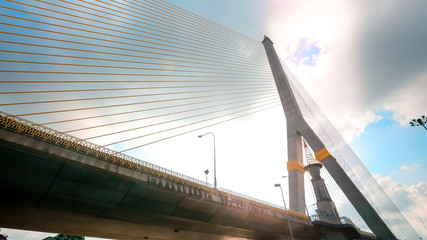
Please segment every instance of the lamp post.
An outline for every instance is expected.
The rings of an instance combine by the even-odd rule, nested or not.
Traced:
[[[274,187],[280,187],[281,192],[284,205],[286,215],[290,231],[291,237],[292,240],[293,240],[293,235],[292,231],[289,217],[288,212],[286,208],[285,198],[284,197],[282,188],[281,184],[275,184]]]
[[[309,214],[309,209],[312,207],[316,206],[315,202],[314,204],[313,204],[308,207],[307,208],[307,214],[311,219],[311,216]]]
[[[420,118],[416,119],[412,119],[409,123],[410,125],[414,127],[419,126],[423,126],[427,131],[427,126],[426,128],[427,123],[427,119],[424,115]]]
[[[304,207],[300,208],[302,207],[298,208],[298,212],[300,210],[304,210],[304,208],[305,208],[307,216],[309,216],[308,208],[307,207],[305,201],[305,197],[304,200]],[[283,179],[287,178],[287,176],[282,176]],[[300,189],[303,193],[303,191],[301,187],[300,185]]]
[[[287,176],[282,176],[283,179],[287,178]],[[284,200],[283,200],[285,205],[285,210],[286,208],[285,200]],[[284,180],[285,185],[286,187],[286,180]],[[282,191],[282,196],[283,198],[284,199],[283,193]]]
[[[213,136],[214,150],[214,189],[217,189],[217,185],[216,172],[216,154],[215,139],[215,135],[211,132],[210,132],[200,135],[197,136],[200,138],[208,134],[211,134]]]
[[[208,176],[209,170],[205,170],[204,172],[206,175],[206,183],[208,183]]]

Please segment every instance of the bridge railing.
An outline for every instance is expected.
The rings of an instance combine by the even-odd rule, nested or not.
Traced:
[[[205,182],[168,169],[164,168],[118,152],[78,138],[41,125],[4,112],[0,112],[0,126],[4,128],[8,129],[40,139],[44,141],[53,143],[82,152],[93,156],[124,165],[135,167],[140,170],[147,170],[151,172],[155,171],[177,178],[206,187],[212,188],[212,185]]]
[[[262,204],[265,209],[266,205],[269,209],[277,213],[278,212],[283,213],[283,217],[285,217],[285,211],[287,211],[289,215],[299,218],[306,219],[311,219],[306,215],[301,213],[286,209],[282,206],[281,206],[265,201],[252,197],[236,192],[223,188],[220,187],[219,190],[223,193],[229,194],[234,198],[238,197],[244,200],[250,204],[252,202],[254,205],[259,206]]]
[[[342,225],[346,224],[350,225],[362,235],[371,237],[375,237],[375,235],[373,233],[364,231],[359,228],[347,217],[343,216],[344,217],[335,218],[331,218],[321,217],[317,215],[311,215],[311,220],[314,221],[324,222],[335,225]]]
[[[213,192],[213,186],[205,182],[168,169],[164,168],[118,152],[58,131],[4,112],[0,112],[0,127],[1,127],[45,141],[99,158],[142,171],[157,176],[177,182],[186,184],[205,190],[203,191]],[[281,214],[285,209],[280,206],[261,200],[223,188],[219,188],[220,194],[225,196],[229,195],[233,199],[239,199],[247,205],[260,209],[268,209],[272,212]],[[303,214],[289,210],[287,210],[290,215],[295,217],[309,220],[309,217]]]
[[[255,202],[264,204],[275,208],[282,209],[284,210],[284,207],[274,204],[261,200],[245,195],[240,193],[236,192],[223,188],[219,187],[219,190],[223,192],[231,194],[235,196],[237,196],[248,200],[255,201]]]

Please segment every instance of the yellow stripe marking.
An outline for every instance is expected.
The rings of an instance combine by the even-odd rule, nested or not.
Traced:
[[[325,159],[330,156],[330,154],[327,150],[326,148],[322,148],[322,149],[315,153],[315,157],[317,161],[318,160],[320,162],[324,160]]]
[[[295,170],[297,170],[303,173],[305,173],[304,166],[303,164],[297,161],[288,161],[287,163],[287,167],[288,171]]]

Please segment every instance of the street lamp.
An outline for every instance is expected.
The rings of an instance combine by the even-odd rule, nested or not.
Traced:
[[[298,208],[298,212],[300,210],[304,210],[305,207],[305,209],[308,216],[309,216],[308,208],[307,207],[305,203],[305,198],[304,201],[304,207],[301,208],[302,207]],[[287,176],[282,176],[283,179],[287,178]],[[300,185],[300,189],[303,193],[303,191],[301,187]]]
[[[205,170],[204,172],[206,175],[206,183],[208,183],[208,176],[209,170]]]
[[[206,133],[202,135],[198,135],[199,139],[200,138],[208,134],[211,134],[213,136],[214,148],[214,189],[217,189],[217,185],[216,172],[216,154],[215,139],[215,135],[211,132],[207,132],[209,133]]]
[[[309,212],[309,209],[312,207],[316,206],[315,202],[314,204],[313,204],[308,207],[307,208],[307,214],[310,218]]]
[[[284,197],[282,188],[280,184],[275,184],[274,187],[280,187],[281,192],[284,205],[286,215],[290,231],[291,237],[292,240],[293,240],[293,235],[292,231],[289,217],[288,212],[286,208],[285,198]]]
[[[314,206],[316,206],[315,202],[314,204],[311,205],[307,208],[309,209]]]
[[[412,119],[409,123],[410,125],[414,127],[421,126],[423,126],[427,131],[427,126],[426,128],[427,123],[427,119],[424,115],[420,118],[416,119]]]
[[[287,178],[287,176],[282,176],[283,179]],[[286,179],[285,181],[285,186],[286,184]],[[285,207],[286,209],[286,204]],[[282,192],[282,194],[283,194],[283,193]],[[285,201],[284,200],[284,202],[285,202]]]

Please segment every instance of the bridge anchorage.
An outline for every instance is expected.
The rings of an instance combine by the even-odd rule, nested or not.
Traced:
[[[117,239],[256,239],[291,239],[290,229],[293,239],[414,239],[414,231],[289,70],[279,59],[269,38],[265,37],[262,43],[163,1],[53,1],[7,1],[1,24],[6,26],[1,34],[8,36],[0,44],[1,77],[0,82],[0,168],[2,173],[0,183],[0,227]],[[289,188],[289,209],[256,199],[150,163],[127,154],[137,149],[280,105],[286,114]],[[312,188],[316,209],[315,214],[309,213],[307,188]],[[312,187],[305,179],[310,174]]]

